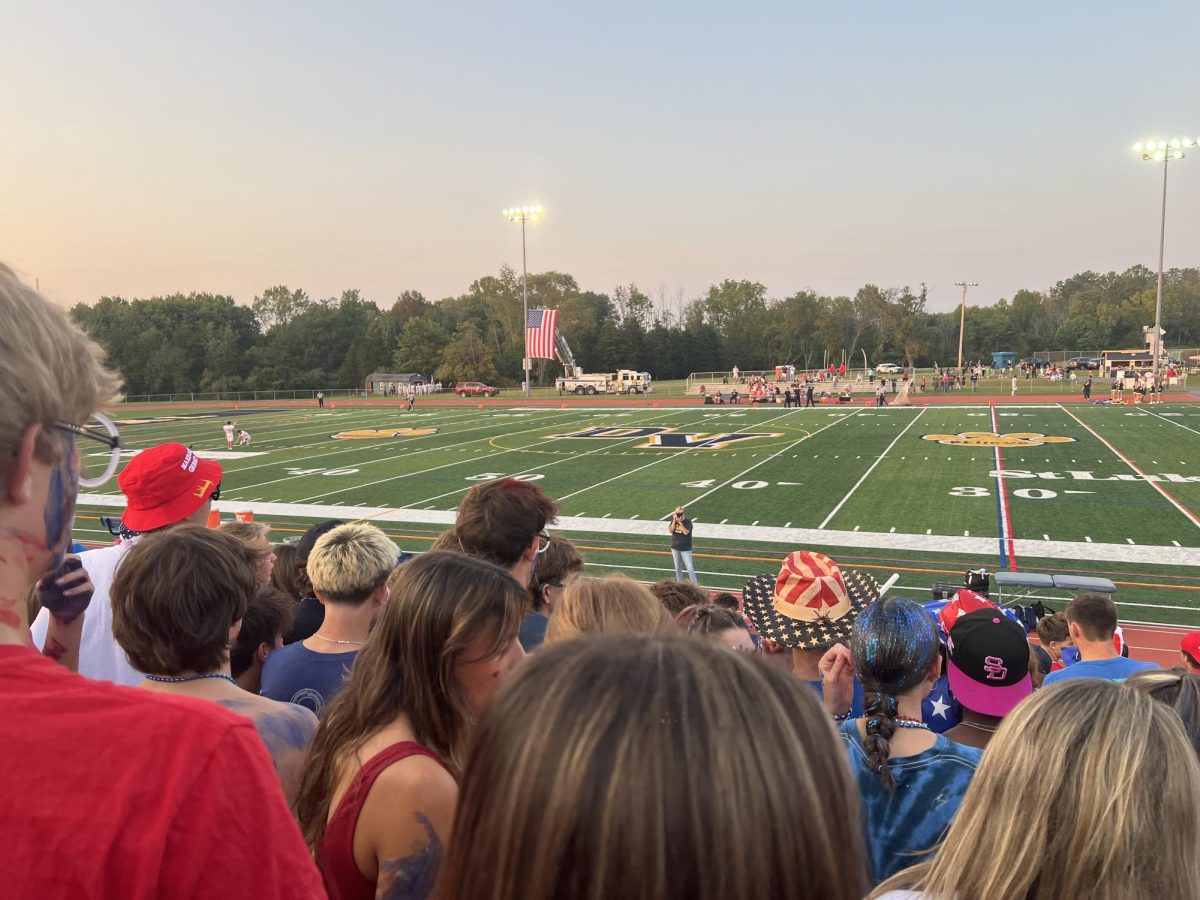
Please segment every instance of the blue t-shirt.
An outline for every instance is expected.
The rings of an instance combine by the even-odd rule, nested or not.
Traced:
[[[954,817],[983,754],[982,750],[961,745],[937,734],[933,748],[918,754],[890,759],[889,766],[896,783],[895,792],[891,794],[868,765],[866,752],[858,733],[856,720],[848,720],[839,726],[862,801],[862,814],[872,882],[876,884],[927,857],[938,845]]]
[[[1153,662],[1136,660],[1118,656],[1106,660],[1081,661],[1068,666],[1063,669],[1051,672],[1044,678],[1043,687],[1071,679],[1082,678],[1098,678],[1117,682],[1121,682],[1141,671],[1161,668]]]
[[[529,611],[523,620],[519,628],[518,639],[523,649],[529,654],[543,643],[549,620],[547,616],[537,611]]]
[[[851,708],[852,716],[857,717],[863,716],[864,711],[864,692],[860,681],[855,677],[853,685],[853,690]],[[807,682],[823,701],[823,682],[819,680],[815,680]],[[839,712],[839,714],[844,713],[844,710]]]
[[[269,654],[263,666],[261,695],[270,699],[298,704],[321,716],[327,703],[343,686],[357,651],[332,654],[318,653],[307,648],[301,642],[282,647]]]

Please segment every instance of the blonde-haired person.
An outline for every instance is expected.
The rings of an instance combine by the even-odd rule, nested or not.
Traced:
[[[1078,897],[1099,900],[1196,897],[1200,875],[1200,765],[1174,711],[1138,692],[1103,679],[1079,679],[1036,693],[1007,716],[990,745],[945,840],[931,859],[904,871],[880,886],[871,897],[892,900],[1055,900]]]
[[[100,452],[95,433],[83,427],[94,412],[115,399],[120,379],[102,365],[102,350],[69,321],[64,310],[46,301],[0,263],[0,465],[0,746],[10,764],[0,767],[0,791],[7,814],[0,816],[0,863],[6,900],[42,899],[67,895],[176,898],[195,896],[199,889],[214,896],[316,898],[321,882],[292,821],[264,746],[248,720],[217,706],[118,687],[72,673],[30,646],[26,595],[41,578],[57,573],[69,542],[80,475],[79,455]],[[74,597],[40,595],[52,617],[45,641],[50,656],[79,645],[79,630],[52,638],[60,624],[78,629],[92,613],[80,609]],[[114,439],[106,463],[116,468],[120,447]],[[112,476],[91,472],[93,489]]]
[[[545,647],[502,690],[480,724],[468,760],[447,859],[444,896],[462,900],[556,900],[560,898],[620,898],[624,900],[718,900],[771,897],[860,900],[867,886],[855,790],[831,723],[811,691],[794,678],[709,642],[676,637],[603,636]]]
[[[528,594],[506,571],[489,562],[458,553],[428,552],[398,568],[392,580],[393,594],[355,663],[348,685],[331,703],[314,739],[295,808],[304,836],[321,866],[331,900],[369,900],[374,897],[427,898],[434,887],[452,821],[469,734],[497,688],[524,657],[516,635],[528,602]]]
[[[274,548],[270,541],[270,527],[265,523],[252,521],[248,522],[234,520],[220,524],[218,530],[230,535],[245,544],[253,550],[257,558],[256,574],[260,585],[265,587],[271,583],[271,577],[277,558]]]
[[[271,653],[263,665],[261,694],[272,699],[301,704],[321,716],[326,705],[344,685],[345,677],[388,597],[388,581],[397,564],[398,548],[381,530],[369,524],[352,523],[336,526],[319,537],[307,559],[306,569],[315,595],[325,610],[320,628],[310,636]]]
[[[676,632],[674,622],[661,603],[646,586],[620,573],[611,573],[601,578],[579,578],[565,589],[547,628],[545,643],[551,643],[582,635],[605,634],[645,635],[652,634],[666,635]]]

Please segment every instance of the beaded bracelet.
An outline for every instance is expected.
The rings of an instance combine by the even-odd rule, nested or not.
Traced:
[[[833,716],[834,722],[843,722],[855,717],[852,708],[846,711],[845,713]]]

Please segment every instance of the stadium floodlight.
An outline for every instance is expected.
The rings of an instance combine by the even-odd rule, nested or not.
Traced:
[[[539,221],[544,212],[540,205],[515,207],[503,210],[502,214],[511,222],[519,222],[521,226],[523,277],[522,281],[523,311],[522,321],[524,330],[521,335],[526,339],[523,345],[524,396],[527,400],[530,396],[530,361],[527,351],[528,305],[527,274],[526,239],[525,230],[527,223]]]
[[[960,316],[960,329],[958,351],[958,370],[961,377],[963,364],[963,340],[965,328],[965,311],[967,292],[968,288],[974,286],[979,286],[979,283],[975,282],[960,281],[955,283],[956,286],[962,287],[962,298]]]
[[[1153,375],[1157,379],[1160,373],[1162,353],[1162,337],[1161,320],[1162,314],[1166,208],[1168,165],[1171,160],[1182,160],[1186,156],[1184,149],[1200,143],[1200,137],[1194,141],[1189,137],[1167,139],[1152,139],[1134,144],[1134,150],[1141,154],[1143,160],[1163,164],[1163,185],[1160,228],[1160,246],[1158,270],[1153,353]]]

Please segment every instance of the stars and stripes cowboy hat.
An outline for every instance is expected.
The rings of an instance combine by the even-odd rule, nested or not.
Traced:
[[[878,584],[872,577],[856,570],[843,570],[824,554],[808,551],[796,551],[786,557],[777,576],[759,575],[747,581],[742,593],[745,614],[754,622],[761,636],[787,647],[811,649],[827,647],[836,642],[849,639],[853,623],[859,612],[880,596]]]

